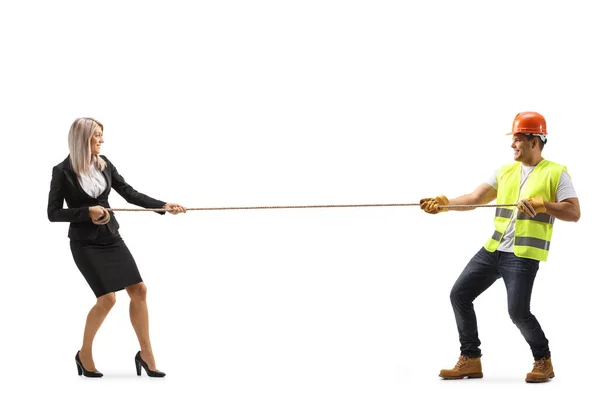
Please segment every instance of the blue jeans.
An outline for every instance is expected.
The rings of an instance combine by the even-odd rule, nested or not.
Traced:
[[[475,357],[481,356],[476,317],[473,305],[473,301],[499,278],[503,278],[507,291],[509,317],[518,328],[530,347],[535,360],[551,357],[548,342],[541,327],[536,318],[530,311],[530,301],[535,277],[539,267],[539,261],[519,257],[511,253],[498,251],[490,252],[483,247],[474,256],[467,265],[455,283],[451,291],[450,298],[454,312],[461,345],[461,354],[466,356]]]

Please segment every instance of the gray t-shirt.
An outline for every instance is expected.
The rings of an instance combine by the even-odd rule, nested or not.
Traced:
[[[576,198],[577,196],[570,176],[563,170],[559,181],[556,193],[556,201],[559,202],[569,198]],[[513,252],[513,248],[515,228],[515,224],[517,213],[516,211],[512,215],[511,220],[498,247],[498,251]],[[520,194],[529,176],[535,167],[521,165],[521,180],[519,192],[519,200],[520,198]],[[497,169],[491,177],[485,182],[497,190]]]

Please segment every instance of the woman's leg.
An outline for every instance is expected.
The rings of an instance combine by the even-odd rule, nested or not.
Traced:
[[[92,345],[97,332],[106,317],[116,302],[116,296],[114,292],[112,292],[105,295],[98,297],[96,303],[89,312],[88,314],[84,331],[83,342],[79,355],[82,365],[86,370],[95,372],[96,370],[92,355]]]
[[[141,282],[136,284],[126,287],[127,292],[129,295],[131,300],[130,305],[130,319],[137,336],[140,346],[140,356],[148,365],[151,370],[157,370],[154,358],[149,335],[149,319],[146,298],[147,289],[144,283]]]

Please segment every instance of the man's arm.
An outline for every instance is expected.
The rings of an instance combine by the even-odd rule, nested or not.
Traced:
[[[448,208],[443,206],[452,205],[469,205],[486,204],[495,199],[497,195],[496,189],[488,183],[483,183],[470,194],[466,194],[450,200],[448,200],[445,196],[441,195],[435,198],[425,198],[420,200],[420,208],[426,212],[431,214],[435,214],[451,210],[465,211],[474,209],[474,207]]]
[[[490,185],[486,183],[483,183],[475,189],[472,193],[463,195],[449,200],[449,205],[471,205],[486,204],[496,199],[497,195],[497,191]],[[466,211],[475,209],[477,207],[462,207],[460,208],[450,208],[450,210],[461,211]]]
[[[578,198],[569,198],[559,202],[554,202],[544,201],[544,205],[546,209],[545,213],[564,221],[568,221],[577,222],[580,217],[580,207]]]
[[[568,221],[577,222],[580,217],[580,208],[579,201],[569,174],[565,171],[563,171],[560,178],[556,193],[557,202],[544,201],[540,195],[533,198],[521,200],[519,210],[531,216],[535,216],[538,213],[545,213],[564,221]]]

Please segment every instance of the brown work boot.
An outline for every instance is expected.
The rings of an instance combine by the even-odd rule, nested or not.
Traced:
[[[526,378],[526,382],[535,383],[539,383],[546,382],[555,376],[552,365],[551,358],[543,359],[534,361],[534,366],[532,371],[527,374]]]
[[[480,357],[474,358],[461,355],[457,363],[453,369],[441,369],[439,376],[444,379],[461,379],[466,377],[469,378],[483,378],[482,368],[481,364]]]

